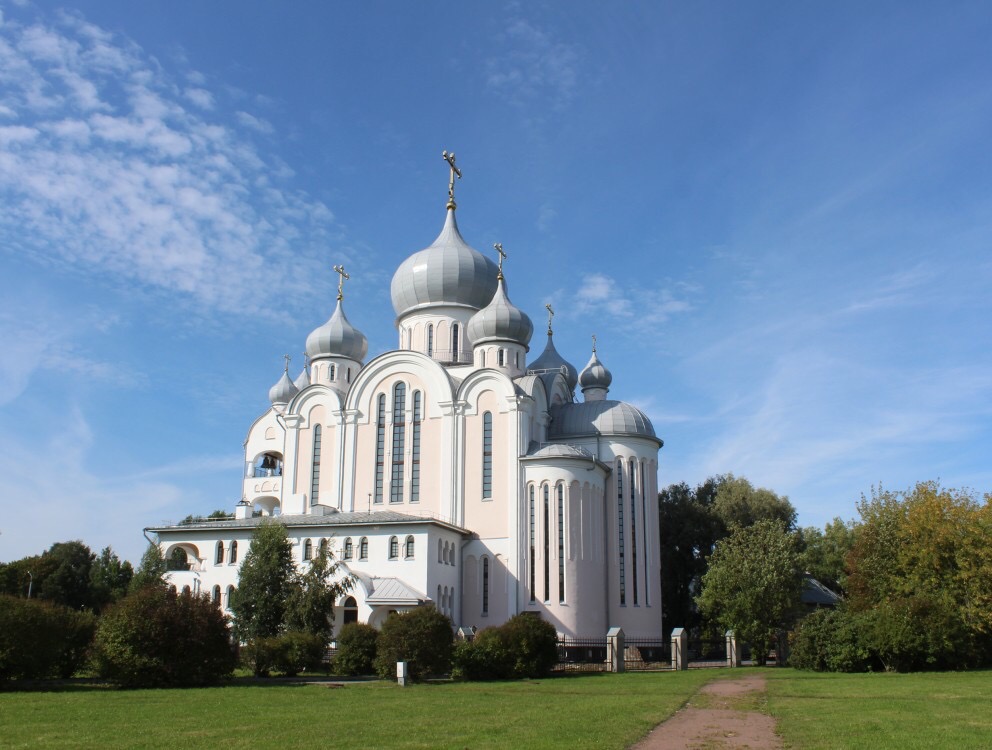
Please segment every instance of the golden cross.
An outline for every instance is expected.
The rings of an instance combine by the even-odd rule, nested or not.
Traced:
[[[550,303],[545,305],[548,312],[548,335],[552,334],[552,320],[555,314],[552,307]]]
[[[350,279],[350,275],[345,272],[343,265],[333,265],[333,270],[339,274],[338,291],[337,300],[343,300],[343,284],[345,279]]]
[[[503,275],[502,270],[503,260],[508,256],[503,250],[502,243],[494,243],[494,249],[498,252],[499,256],[498,273],[498,279],[503,279]]]
[[[285,367],[285,372],[288,373],[289,363],[290,365],[291,358],[289,354],[284,354],[284,358],[286,362]]]
[[[592,333],[592,351],[595,355],[596,351],[596,335]]]
[[[443,151],[442,155],[444,159],[449,165],[450,169],[449,186],[448,192],[449,200],[446,208],[455,208],[456,206],[454,199],[454,187],[456,175],[460,180],[463,172],[456,166],[455,159],[455,154],[452,152]]]

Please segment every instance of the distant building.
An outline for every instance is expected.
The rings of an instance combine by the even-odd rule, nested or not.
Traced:
[[[164,554],[180,563],[169,576],[174,585],[207,592],[227,608],[254,526],[275,516],[286,525],[300,566],[325,544],[358,582],[351,595],[337,604],[336,623],[359,621],[380,625],[388,613],[431,604],[450,616],[456,626],[496,626],[518,612],[537,612],[566,636],[603,636],[609,627],[620,626],[630,637],[662,636],[657,491],[659,440],[649,419],[633,405],[607,398],[612,376],[594,351],[581,372],[555,350],[549,305],[547,340],[541,355],[527,361],[533,326],[529,317],[510,302],[501,267],[464,242],[456,222],[452,180],[444,225],[436,241],[402,261],[390,284],[399,346],[366,362],[367,338],[348,321],[343,308],[343,269],[336,308],[305,340],[309,363],[293,381],[287,370],[269,392],[271,405],[247,430],[243,498],[233,518],[154,528]]]

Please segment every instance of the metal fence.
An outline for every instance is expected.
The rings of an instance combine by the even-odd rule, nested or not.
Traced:
[[[625,642],[624,658],[626,671],[659,671],[672,669],[672,649],[670,640],[644,639],[635,639],[627,638]]]
[[[603,638],[583,639],[562,638],[558,640],[558,664],[553,668],[554,672],[609,671],[607,638]]]
[[[727,647],[725,638],[713,639],[694,639],[690,638],[688,642],[688,660],[690,668],[715,667],[725,667],[727,663]]]

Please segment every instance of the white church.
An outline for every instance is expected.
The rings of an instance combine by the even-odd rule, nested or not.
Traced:
[[[367,360],[367,338],[345,317],[343,285],[347,275],[340,265],[337,304],[329,319],[306,337],[307,363],[294,381],[287,370],[269,392],[270,405],[247,430],[242,498],[232,518],[153,528],[165,558],[181,561],[168,575],[174,586],[209,593],[218,606],[227,608],[255,527],[275,519],[286,526],[299,566],[327,546],[356,584],[335,609],[335,625],[359,620],[377,626],[392,612],[433,605],[464,628],[497,626],[519,612],[535,612],[566,637],[603,637],[610,627],[620,626],[629,637],[662,637],[657,490],[658,454],[662,444],[645,414],[630,404],[608,398],[612,377],[594,350],[581,372],[555,349],[550,304],[546,343],[539,356],[528,358],[534,324],[509,300],[501,245],[494,246],[498,264],[467,244],[457,226],[453,184],[460,172],[447,152],[451,175],[444,225],[433,243],[402,261],[391,280],[398,347]]]

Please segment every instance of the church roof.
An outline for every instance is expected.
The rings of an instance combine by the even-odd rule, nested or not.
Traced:
[[[306,353],[313,360],[331,356],[339,356],[361,362],[367,353],[368,345],[366,336],[349,322],[343,310],[340,295],[334,311],[328,320],[309,334],[306,341]]]
[[[578,372],[575,367],[561,356],[557,351],[554,345],[552,332],[549,326],[546,346],[541,355],[527,366],[528,371],[538,372],[545,371],[561,371],[565,378],[569,390],[573,392],[578,380]]]
[[[497,289],[492,299],[487,306],[472,316],[467,325],[467,334],[474,345],[489,341],[512,341],[527,346],[533,333],[533,325],[529,317],[522,311],[511,303],[506,293],[505,281],[501,276],[497,283]]]
[[[613,400],[600,400],[556,405],[551,408],[552,419],[549,429],[549,438],[554,439],[594,435],[627,435],[648,437],[658,441],[654,428],[649,419],[642,411],[627,403]]]
[[[153,527],[145,530],[156,532],[185,530],[209,530],[251,528],[270,522],[277,522],[289,527],[329,527],[364,526],[408,524],[435,524],[465,534],[469,533],[466,529],[441,519],[424,514],[410,515],[393,511],[374,511],[370,512],[333,512],[327,515],[306,514],[294,515],[262,516],[240,519],[205,520],[201,522]]]
[[[395,577],[387,577],[383,578],[371,578],[369,582],[371,590],[366,598],[366,603],[370,605],[405,605],[414,606],[429,600],[426,596]]]
[[[271,403],[276,404],[286,404],[300,391],[288,376],[288,372],[284,372],[278,382],[269,389],[269,398]]]
[[[458,231],[454,207],[449,207],[444,225],[439,235],[430,246],[411,255],[397,269],[391,281],[391,299],[397,317],[418,309],[447,305],[481,309],[491,301],[497,286],[497,268],[495,263],[468,245]]]

